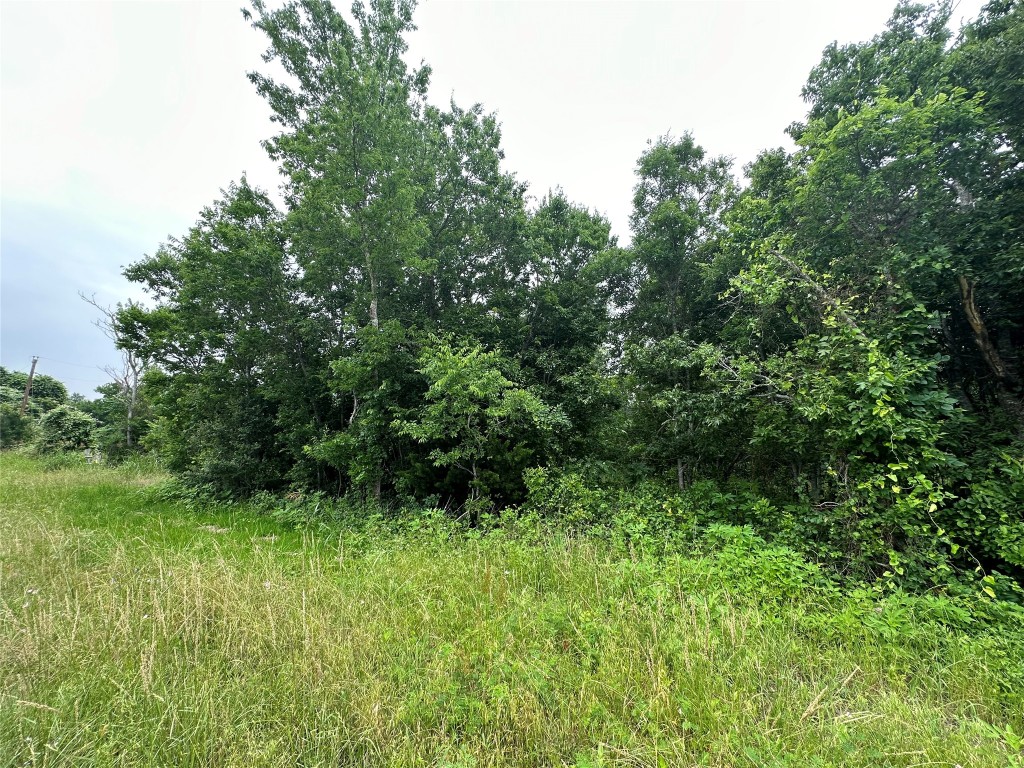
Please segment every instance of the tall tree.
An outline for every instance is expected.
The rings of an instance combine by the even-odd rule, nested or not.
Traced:
[[[702,414],[694,394],[701,386],[699,365],[686,361],[686,351],[709,334],[709,313],[716,303],[706,281],[724,229],[723,215],[737,194],[727,157],[709,158],[689,133],[677,140],[663,136],[640,157],[631,220],[634,236],[629,272],[633,283],[632,300],[623,318],[627,366],[632,375],[634,441],[657,466],[672,462],[680,489],[690,483],[704,448],[710,445],[701,431]]]
[[[280,373],[295,367],[285,326],[291,315],[290,276],[281,229],[281,217],[268,197],[243,180],[229,187],[222,199],[203,211],[200,220],[183,239],[170,241],[155,254],[127,268],[126,276],[141,283],[156,303],[150,310],[134,304],[122,307],[116,320],[120,340],[140,357],[152,359],[160,371],[151,379],[159,416],[156,434],[162,436],[170,467],[200,482],[212,482],[241,493],[284,484],[289,463],[286,456],[297,449],[281,444],[276,423],[280,401],[275,392]]]
[[[112,341],[122,354],[122,364],[119,369],[109,366],[103,369],[112,378],[117,389],[117,398],[124,404],[122,424],[125,448],[130,451],[135,447],[137,440],[137,414],[139,403],[139,395],[142,379],[149,364],[149,359],[142,354],[140,350],[122,341],[118,321],[118,315],[126,306],[121,304],[114,308],[100,305],[94,295],[90,297],[80,292],[81,298],[100,312],[101,317],[94,321],[97,327]],[[103,392],[105,397],[114,395],[113,391]],[[135,304],[129,300],[127,308],[132,308]]]

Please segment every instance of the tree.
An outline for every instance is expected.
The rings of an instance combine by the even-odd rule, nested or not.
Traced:
[[[513,354],[525,379],[544,401],[568,417],[571,427],[546,436],[547,445],[536,447],[539,454],[548,462],[572,461],[599,454],[604,446],[594,440],[595,431],[619,402],[607,383],[608,353],[605,347],[609,333],[609,292],[605,283],[605,253],[615,246],[607,219],[570,202],[562,192],[549,194],[529,216],[523,233],[528,275],[520,286],[502,294],[492,307],[501,307],[502,324],[495,328],[496,343]]]
[[[730,238],[747,254],[725,302],[731,313],[713,356],[735,372],[717,378],[739,394],[762,389],[765,407],[754,409],[750,470],[767,488],[788,488],[812,506],[804,521],[807,537],[830,542],[849,567],[880,573],[889,565],[889,549],[918,560],[917,575],[952,552],[992,553],[1002,567],[1020,560],[1014,551],[1023,522],[1006,511],[990,526],[964,521],[976,491],[992,500],[991,479],[1013,475],[1013,465],[1000,458],[1016,444],[1006,425],[1020,425],[1018,354],[1014,340],[1019,321],[1020,270],[1009,264],[1020,243],[1013,212],[1019,164],[981,90],[971,92],[950,82],[950,62],[961,56],[944,27],[949,9],[902,6],[898,8],[886,33],[867,44],[827,50],[805,93],[812,99],[811,120],[792,129],[801,149],[789,161],[764,155],[752,169],[752,185],[729,214]],[[943,556],[940,530],[959,535]]]
[[[287,174],[285,231],[302,298],[303,334],[327,358],[318,373],[338,391],[348,412],[318,425],[305,453],[360,482],[369,482],[377,497],[418,459],[401,455],[391,425],[416,392],[415,356],[388,352],[379,341],[396,333],[413,344],[442,323],[478,332],[487,309],[480,286],[486,261],[502,248],[488,228],[514,218],[522,208],[522,188],[500,173],[497,124],[479,109],[440,111],[423,104],[430,69],[410,70],[403,60],[405,34],[412,29],[412,3],[383,1],[355,4],[353,26],[327,2],[308,0],[270,11],[262,2],[254,3],[253,23],[271,42],[265,59],[279,61],[292,78],[282,83],[255,72],[249,77],[267,99],[283,132],[266,143],[269,152]],[[363,466],[368,457],[376,457],[377,467]]]
[[[735,197],[736,187],[730,173],[730,159],[722,157],[710,159],[689,133],[680,138],[662,137],[643,153],[637,165],[638,182],[635,188],[630,223],[634,233],[633,250],[636,274],[635,299],[629,310],[629,324],[633,338],[663,339],[685,330],[699,328],[704,319],[702,312],[704,270],[714,257],[717,238],[724,232],[723,215]]]
[[[607,220],[555,191],[529,207],[525,186],[503,168],[500,124],[480,106],[427,104],[428,68],[404,63],[414,4],[406,0],[367,0],[343,16],[326,0],[292,0],[272,9],[258,0],[245,15],[270,43],[264,59],[282,66],[286,76],[249,75],[281,130],[264,145],[285,176],[283,209],[242,180],[202,213],[194,228],[125,271],[148,290],[153,305],[122,305],[111,321],[119,346],[152,363],[140,386],[151,395],[154,419],[147,443],[161,446],[173,472],[233,495],[295,486],[371,497],[464,500],[473,517],[484,507],[522,501],[524,469],[539,466],[622,483],[653,475],[693,495],[713,485],[724,499],[761,499],[718,506],[860,578],[902,567],[917,586],[949,576],[949,564],[1022,569],[1019,461],[1024,423],[1024,180],[1016,73],[1022,32],[1020,2],[995,0],[955,39],[947,27],[952,6],[899,4],[884,31],[865,43],[827,47],[804,88],[809,114],[790,128],[797,150],[767,150],[745,169],[749,183],[740,190],[727,157],[709,157],[689,134],[652,141],[638,159],[629,247],[617,247]],[[124,424],[126,442],[138,439],[129,395],[139,378],[122,376],[90,410]]]
[[[631,416],[634,442],[641,454],[658,466],[673,463],[677,482],[682,490],[693,477],[708,436],[697,429],[701,414],[693,397],[700,388],[700,366],[693,361],[686,363],[686,351],[707,337],[714,325],[711,315],[717,301],[705,282],[724,230],[723,216],[736,195],[728,158],[710,158],[688,133],[677,141],[664,136],[640,157],[631,221],[634,232],[633,263],[629,266],[632,298],[624,316],[625,358],[632,385]]]
[[[304,288],[338,329],[361,321],[377,327],[405,267],[415,266],[426,228],[415,207],[420,193],[415,182],[418,146],[415,120],[430,70],[409,73],[400,55],[407,49],[402,35],[411,28],[412,3],[384,0],[352,7],[359,29],[353,29],[328,1],[302,0],[271,11],[259,0],[253,3],[255,27],[268,35],[271,45],[264,59],[279,61],[296,82],[296,87],[253,72],[249,77],[274,111],[274,119],[286,130],[266,143],[269,153],[288,173],[287,195],[294,253],[303,271]]]
[[[863,264],[886,279],[862,290],[883,291],[890,275],[905,275],[908,289],[940,318],[943,352],[952,358],[944,373],[960,388],[960,399],[974,411],[989,411],[987,402],[995,400],[1020,431],[1024,426],[1021,356],[1024,322],[1020,254],[1024,251],[1022,167],[1013,77],[1005,77],[1021,55],[1013,43],[1024,34],[1020,3],[995,2],[950,47],[947,24],[952,8],[945,2],[931,8],[903,3],[897,7],[885,33],[864,44],[828,49],[804,91],[811,103],[810,122],[793,130],[810,164],[806,183],[801,183],[799,245],[812,252],[815,267],[853,277]]]
[[[348,414],[347,422],[340,429],[331,431],[311,443],[307,448],[308,454],[340,471],[351,487],[371,492],[376,500],[380,500],[384,483],[388,480],[408,485],[417,463],[415,455],[393,428],[393,422],[416,406],[422,394],[422,380],[416,371],[416,336],[407,331],[395,320],[388,320],[379,327],[367,326],[358,331],[351,352],[330,362],[330,386],[343,402]],[[406,490],[430,493],[435,489],[414,484]]]
[[[824,49],[821,60],[812,70],[802,91],[803,98],[810,103],[809,119],[822,121],[826,127],[832,127],[843,115],[856,113],[861,107],[872,103],[882,89],[897,100],[906,100],[921,92],[926,98],[939,91],[944,80],[944,64],[951,35],[948,25],[955,5],[948,0],[929,5],[899,0],[884,30],[869,41],[841,46],[834,42]],[[798,123],[790,130],[795,135],[799,135],[805,126]]]
[[[122,364],[119,370],[109,365],[103,369],[114,381],[116,389],[97,389],[106,398],[115,398],[123,404],[123,408],[116,409],[124,412],[120,421],[124,436],[124,446],[129,452],[135,447],[138,435],[138,424],[139,394],[142,378],[150,362],[139,349],[127,344],[121,333],[121,328],[118,322],[118,315],[124,310],[138,309],[137,305],[130,301],[126,305],[118,304],[116,308],[103,307],[95,300],[95,295],[88,297],[80,293],[81,298],[100,312],[102,316],[95,321],[96,326],[112,341],[122,354]],[[107,424],[112,416],[111,411],[107,409]],[[107,453],[112,444],[108,440]]]
[[[140,359],[151,359],[156,369],[146,382],[151,387],[157,422],[150,440],[158,441],[171,469],[186,474],[196,482],[213,483],[238,494],[283,485],[291,460],[302,457],[302,444],[284,443],[277,423],[285,394],[293,408],[316,409],[324,395],[307,397],[302,369],[310,353],[295,341],[290,323],[297,310],[291,300],[292,280],[287,265],[279,215],[269,198],[244,180],[227,188],[222,199],[203,211],[199,221],[182,240],[172,240],[153,255],[127,268],[126,276],[143,284],[157,304],[149,310],[139,305],[122,306],[115,319],[120,340]]]
[[[983,94],[987,113],[1018,155],[1024,150],[1024,85],[1019,75],[1024,66],[1024,5],[1018,0],[992,0],[985,5],[979,17],[962,30],[956,45],[944,62],[944,69],[953,84],[964,87],[971,94]]]
[[[95,390],[101,397],[91,400],[81,398],[79,402],[74,403],[75,407],[91,416],[97,423],[94,433],[95,443],[107,459],[116,460],[141,450],[146,443],[153,415],[144,381],[137,382],[135,391],[128,390],[122,381],[101,385]],[[132,443],[126,442],[130,434]]]
[[[37,373],[33,379],[29,405],[33,413],[39,415],[59,405],[66,403],[68,399],[68,393],[64,384],[58,380],[45,374]],[[17,371],[10,371],[0,366],[0,387],[11,388],[16,394],[16,400],[20,405],[28,379],[28,373]]]
[[[429,455],[437,467],[452,467],[464,473],[469,484],[468,508],[475,521],[481,501],[496,483],[496,467],[512,452],[513,438],[533,428],[549,434],[556,426],[568,424],[561,413],[549,407],[533,393],[510,380],[502,370],[510,367],[509,362],[496,352],[483,350],[479,345],[468,347],[453,347],[449,342],[435,339],[420,355],[421,372],[429,384],[424,403],[413,418],[396,422],[397,430],[420,443],[433,445]]]

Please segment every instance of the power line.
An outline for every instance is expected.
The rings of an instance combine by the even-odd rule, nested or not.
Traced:
[[[103,370],[100,366],[75,363],[67,361],[63,361],[48,357],[40,356],[39,359],[64,365],[68,365],[78,367],[94,369],[102,371]]]
[[[92,384],[97,380],[89,379],[85,379],[70,377],[62,376],[58,379],[61,381],[67,381]]]

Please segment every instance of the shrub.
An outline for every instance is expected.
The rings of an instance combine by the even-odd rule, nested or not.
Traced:
[[[32,437],[34,432],[32,419],[20,413],[18,408],[4,402],[0,407],[0,448],[5,448],[29,441]]]
[[[40,419],[40,450],[46,453],[75,450],[90,447],[92,443],[92,433],[96,422],[89,415],[69,405],[60,405],[47,413]]]

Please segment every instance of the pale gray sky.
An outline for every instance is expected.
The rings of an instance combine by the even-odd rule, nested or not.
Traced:
[[[258,143],[275,130],[244,72],[262,66],[263,38],[240,18],[241,0],[196,2],[0,2],[0,363],[26,371],[32,354],[41,355],[39,369],[85,394],[107,379],[96,367],[117,363],[117,353],[91,322],[97,313],[77,297],[79,290],[111,304],[139,293],[120,276],[121,269],[171,236],[180,236],[227,183],[247,171],[250,181],[273,191],[280,180]],[[783,129],[806,112],[798,91],[828,42],[865,40],[881,30],[895,3],[888,0],[700,2],[528,2],[524,0],[424,0],[416,15],[419,30],[410,41],[410,61],[426,60],[433,68],[432,102],[480,103],[500,116],[507,164],[538,198],[558,185],[574,200],[608,215],[619,238],[626,240],[634,166],[648,139],[689,130],[711,153],[733,155],[737,172],[763,148],[788,144]],[[982,0],[963,0],[956,19],[975,17]]]

